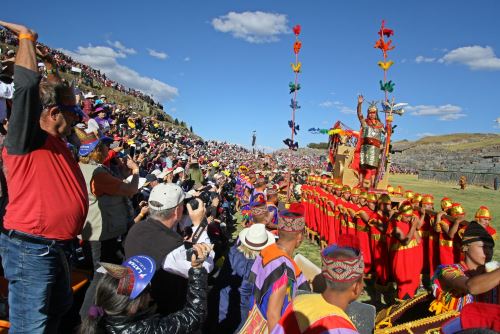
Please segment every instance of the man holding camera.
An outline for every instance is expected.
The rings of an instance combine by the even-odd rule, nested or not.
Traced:
[[[171,183],[157,185],[151,192],[148,203],[149,209],[149,217],[144,221],[134,225],[130,230],[125,241],[125,254],[127,258],[138,254],[147,255],[155,259],[158,268],[152,281],[152,295],[158,306],[158,312],[165,314],[173,313],[183,308],[187,290],[187,271],[183,265],[184,261],[189,264],[186,258],[187,251],[184,238],[177,232],[179,223],[183,215],[186,195],[178,185]],[[205,218],[205,207],[200,199],[194,199],[198,204],[197,208],[190,203],[186,204],[191,221],[195,227],[201,226]],[[207,262],[203,264],[209,273],[213,268],[213,262]],[[195,229],[194,234],[201,234],[202,230]],[[162,268],[170,271],[162,270]]]

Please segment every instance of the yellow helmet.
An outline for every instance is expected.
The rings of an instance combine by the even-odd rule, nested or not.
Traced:
[[[389,195],[387,194],[384,194],[380,195],[380,196],[378,200],[379,203],[384,204],[392,204],[392,201]]]
[[[475,218],[478,219],[482,218],[487,219],[492,219],[492,216],[488,207],[484,206],[480,206],[480,208],[476,211]]]
[[[404,196],[406,198],[410,200],[414,198],[415,195],[413,191],[411,190],[406,190]]]
[[[416,204],[420,203],[423,197],[421,194],[417,193],[415,193],[413,198],[412,199],[412,203]]]
[[[461,215],[465,215],[465,211],[461,204],[459,203],[453,203],[450,210],[450,215],[453,217],[459,216]]]
[[[372,202],[376,203],[377,201],[377,196],[375,192],[371,192],[371,191],[367,193],[367,198],[366,196],[367,202]]]
[[[452,207],[453,202],[452,201],[450,198],[444,197],[441,201],[441,208],[444,212],[445,211]]]
[[[394,192],[394,187],[390,185],[388,185],[387,187],[387,191],[390,195],[391,194]]]
[[[413,207],[410,201],[404,201],[400,204],[399,209],[399,214],[403,216],[412,216],[413,214]]]
[[[341,185],[343,184],[337,181],[336,183],[334,180],[333,188],[336,190],[342,190],[343,186]]]
[[[351,189],[349,185],[344,185],[342,188],[342,192],[351,192]]]
[[[421,203],[424,204],[434,204],[434,199],[433,195],[429,194],[425,194],[422,196]]]
[[[401,186],[397,186],[394,190],[394,194],[398,195],[402,195],[403,193],[403,188]]]
[[[362,190],[359,195],[360,199],[361,198],[367,199],[367,192],[364,190]]]
[[[361,189],[357,187],[353,187],[355,188],[352,188],[351,193],[352,197],[353,195],[356,196],[360,195],[361,191]]]

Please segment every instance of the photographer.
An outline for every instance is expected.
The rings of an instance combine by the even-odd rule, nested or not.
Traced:
[[[142,254],[152,257],[155,261],[157,270],[152,281],[152,295],[158,306],[158,311],[162,314],[167,314],[181,310],[185,303],[189,263],[186,259],[185,240],[177,231],[183,215],[184,206],[187,205],[189,216],[194,225],[200,225],[205,217],[205,208],[200,199],[196,199],[199,208],[194,208],[189,204],[184,204],[186,195],[180,187],[172,183],[156,185],[151,192],[148,203],[149,209],[149,215],[147,219],[133,226],[130,230],[124,244],[126,258]],[[171,267],[163,265],[173,257],[179,260]],[[204,266],[209,272],[212,268],[213,263],[205,261]],[[169,269],[170,273],[162,269]]]

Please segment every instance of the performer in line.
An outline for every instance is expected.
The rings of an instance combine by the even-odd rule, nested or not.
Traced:
[[[359,176],[360,186],[363,187],[365,179],[369,179],[371,188],[375,187],[375,178],[379,164],[382,146],[382,138],[385,133],[384,125],[380,120],[378,116],[378,111],[376,103],[371,103],[368,109],[368,113],[366,118],[363,117],[362,106],[364,99],[361,94],[358,98],[357,113],[361,126],[359,150]]]

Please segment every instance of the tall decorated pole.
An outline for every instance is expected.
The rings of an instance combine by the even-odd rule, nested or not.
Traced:
[[[295,141],[295,136],[297,135],[297,131],[299,131],[299,126],[300,125],[296,124],[295,115],[296,111],[301,108],[299,107],[297,99],[297,92],[301,88],[298,82],[299,73],[301,72],[301,67],[302,65],[298,57],[302,44],[299,38],[301,30],[301,25],[297,25],[293,27],[293,32],[295,36],[295,41],[293,46],[293,50],[295,55],[295,62],[290,64],[295,76],[294,82],[289,82],[289,93],[294,95],[291,100],[290,107],[292,111],[291,116],[291,120],[288,121],[288,124],[291,129],[291,136],[283,141],[287,145],[290,150],[289,160],[288,167],[288,179],[287,198],[287,202],[290,202],[291,188],[291,181],[292,159],[292,151],[298,150],[298,142]]]
[[[395,83],[387,79],[388,71],[394,63],[393,61],[388,59],[388,53],[396,47],[392,45],[392,40],[390,39],[394,34],[393,30],[385,27],[385,22],[383,19],[378,33],[379,37],[374,47],[380,49],[382,52],[383,60],[378,62],[378,66],[383,70],[383,80],[379,80],[380,88],[384,93],[384,99],[382,103],[385,116],[385,133],[386,131],[385,141],[381,153],[381,157],[377,171],[374,187],[381,181],[387,168],[392,130],[393,113],[401,115],[405,112],[402,108],[407,104],[404,103],[394,104],[394,96],[390,102],[389,99],[389,94],[393,94]]]

